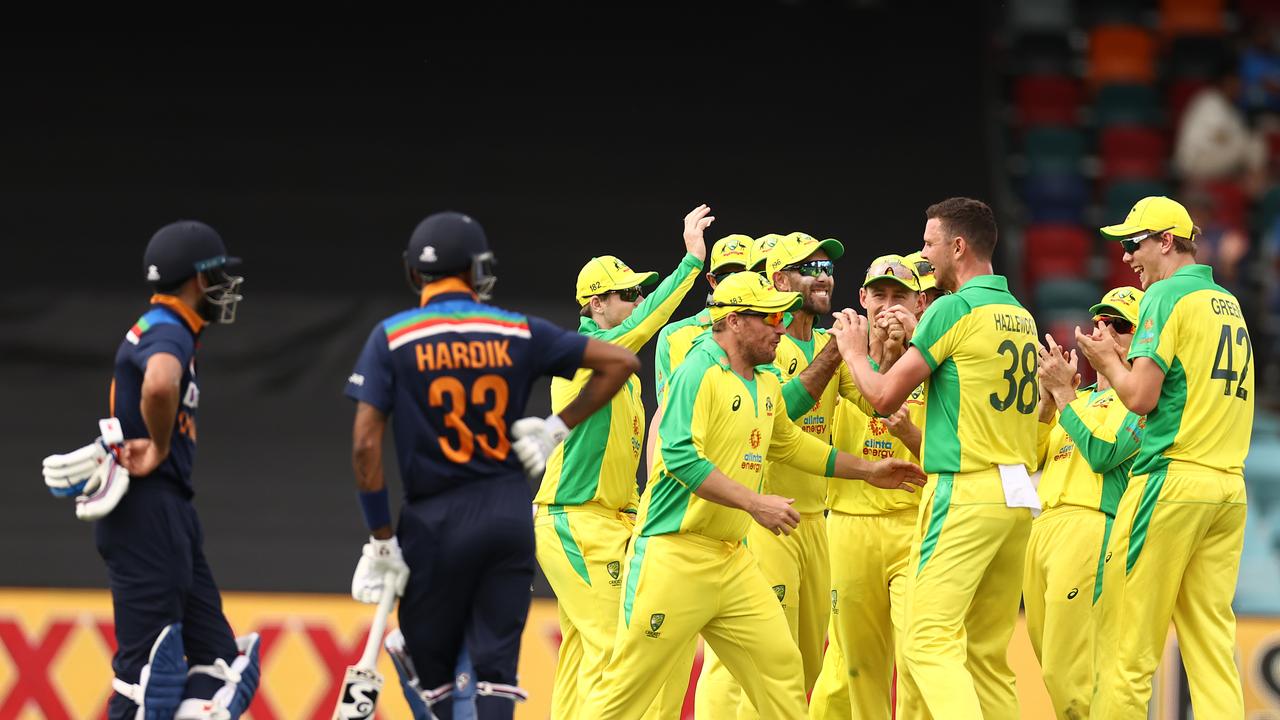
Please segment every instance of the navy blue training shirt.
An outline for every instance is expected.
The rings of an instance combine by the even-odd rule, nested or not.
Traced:
[[[480,303],[464,283],[450,278],[427,287],[422,307],[395,314],[374,327],[346,385],[346,396],[369,404],[391,417],[398,461],[406,499],[411,501],[434,495],[464,483],[479,480],[508,479],[524,483],[524,470],[510,444],[509,426],[522,416],[535,380],[548,375],[571,378],[580,365],[588,338],[576,332],[566,331],[544,320]]]
[[[180,400],[170,442],[170,454],[147,478],[174,483],[189,497],[194,494],[191,480],[197,437],[197,413],[199,401],[195,359],[198,336],[205,322],[173,296],[157,294],[152,297],[150,307],[128,331],[116,354],[110,396],[110,414],[119,419],[125,439],[148,438],[149,434],[141,413],[141,391],[148,360],[158,352],[174,355],[184,368],[180,388]]]

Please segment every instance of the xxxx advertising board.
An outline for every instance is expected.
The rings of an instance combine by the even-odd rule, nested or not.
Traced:
[[[103,591],[16,589],[0,591],[0,720],[103,719],[111,678],[110,660],[114,645],[110,597]],[[329,720],[346,666],[356,663],[367,637],[373,607],[357,604],[347,596],[225,593],[224,609],[237,633],[260,632],[263,682],[248,715],[254,720]],[[1280,720],[1280,618],[1245,618],[1239,619],[1238,652],[1250,720]],[[547,719],[559,632],[554,600],[534,600],[526,627],[520,659],[521,684],[529,691],[530,700],[517,708],[517,720]],[[1036,718],[1053,716],[1024,627],[1020,624],[1008,654],[1017,674],[1023,717]],[[1171,634],[1163,665],[1157,673],[1153,701],[1156,719],[1175,720],[1188,717],[1189,697],[1185,675],[1176,661],[1176,638]],[[387,682],[378,705],[378,718],[393,720],[412,718],[384,652],[378,664]],[[687,699],[683,720],[693,717],[691,690]]]

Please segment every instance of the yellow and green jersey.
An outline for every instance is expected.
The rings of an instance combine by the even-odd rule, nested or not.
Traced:
[[[840,361],[837,372],[827,384],[818,398],[808,398],[808,392],[804,393],[804,398],[812,401],[811,407],[801,415],[792,411],[793,418],[802,430],[828,445],[832,445],[832,422],[837,404],[842,397],[863,405],[866,410],[871,409],[857,389],[847,365]],[[768,463],[765,468],[765,488],[766,492],[796,499],[793,506],[800,513],[814,513],[824,511],[827,483],[823,477],[804,472],[786,464]],[[786,334],[780,339],[773,365],[786,385],[787,392],[798,392],[801,386],[796,377],[809,366],[814,358],[831,339],[825,330],[814,328],[811,339],[805,342]],[[843,485],[867,485],[861,482],[854,483],[841,479],[831,483]],[[792,395],[788,394],[789,408],[798,409]]]
[[[1241,474],[1249,447],[1253,421],[1255,372],[1250,336],[1237,299],[1213,280],[1211,267],[1197,264],[1183,267],[1165,279],[1152,284],[1141,301],[1138,324],[1128,358],[1150,357],[1165,373],[1157,405],[1148,414],[1146,431],[1132,471],[1135,476],[1154,472],[1174,461],[1191,463],[1221,471]]]
[[[711,336],[698,342],[670,378],[664,412],[659,427],[660,440],[649,482],[641,501],[636,531],[642,536],[682,533],[694,533],[729,542],[742,541],[753,521],[748,513],[700,498],[694,493],[715,468],[755,492],[762,491],[764,462],[792,464],[809,474],[831,476],[835,464],[836,450],[801,431],[788,414],[781,381],[775,374],[756,367],[750,381],[734,372],[723,349]]]
[[[1037,465],[1038,346],[1036,322],[1009,291],[1006,278],[996,275],[982,275],[969,280],[956,292],[941,297],[929,306],[909,342],[921,352],[932,371],[929,379],[922,442],[922,468],[930,474],[979,472],[1001,465],[1024,465],[1030,473]]]
[[[666,325],[659,334],[655,350],[655,397],[662,402],[667,381],[676,368],[681,364],[697,338],[710,328],[711,322],[709,310],[704,309],[694,315]]]
[[[1078,391],[1077,396],[1062,412],[1056,422],[1040,424],[1039,454],[1042,472],[1038,492],[1045,510],[1062,505],[1071,505],[1099,510],[1114,517],[1144,431],[1144,420],[1123,405],[1112,388],[1102,391],[1088,388]]]
[[[636,471],[643,446],[643,436],[646,423],[639,378],[634,374],[609,403],[572,429],[548,460],[545,472],[534,503],[551,506],[578,505],[595,501],[609,509],[634,508],[637,500]],[[652,293],[636,306],[630,316],[616,328],[603,331],[591,317],[581,319],[580,332],[592,338],[638,351],[670,318],[702,270],[702,263],[695,255],[687,254],[673,273],[665,278]],[[553,412],[558,412],[575,399],[590,376],[591,370],[580,369],[571,380],[554,377],[551,387]]]
[[[919,464],[920,460],[905,445],[901,440],[891,434],[882,418],[868,415],[854,403],[840,399],[835,410],[832,436],[835,447],[868,461],[896,458]],[[832,510],[851,515],[878,515],[919,506],[920,494],[878,488],[867,483],[853,483],[832,479],[827,485],[826,506]],[[906,402],[910,421],[918,427],[924,427],[926,409],[927,385],[923,384],[910,394]],[[872,360],[873,368],[879,369]]]

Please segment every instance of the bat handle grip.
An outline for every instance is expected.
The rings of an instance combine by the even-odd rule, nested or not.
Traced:
[[[386,630],[388,617],[397,600],[397,596],[394,590],[395,584],[395,573],[387,573],[383,580],[383,591],[374,616],[364,650],[358,664],[359,667],[371,669],[376,667],[378,657]]]

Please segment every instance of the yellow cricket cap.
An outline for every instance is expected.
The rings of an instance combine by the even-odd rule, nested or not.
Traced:
[[[1113,314],[1117,314],[1135,326],[1138,322],[1140,302],[1144,294],[1142,290],[1131,286],[1121,286],[1108,291],[1103,297],[1100,303],[1093,305],[1089,311],[1095,316]]]
[[[793,232],[780,239],[768,255],[766,275],[770,278],[784,267],[804,260],[819,250],[824,250],[832,261],[838,259],[844,254],[844,246],[836,239],[827,239],[820,241],[803,232]]]
[[[778,242],[783,239],[783,235],[773,233],[769,233],[756,239],[753,244],[748,266],[747,270],[759,271],[763,270],[763,266],[768,256],[772,251]]]
[[[919,282],[919,288],[921,292],[937,288],[934,268],[931,263],[922,256],[921,252],[914,252],[902,257],[905,263],[915,271]]]
[[[577,283],[577,299],[580,306],[585,306],[593,296],[616,290],[621,290],[639,286],[651,285],[658,282],[658,272],[637,273],[615,256],[606,255],[593,258],[586,263],[578,274]]]
[[[869,265],[862,285],[865,287],[876,281],[883,279],[893,280],[914,292],[920,292],[919,279],[914,268],[909,265],[903,256],[895,254],[888,254],[877,258]]]
[[[1165,196],[1149,196],[1141,199],[1131,209],[1124,222],[1100,228],[1100,232],[1110,240],[1120,240],[1137,233],[1148,231],[1159,232],[1170,231],[1176,236],[1192,240],[1194,225],[1188,212],[1183,205]]]
[[[746,235],[738,234],[732,234],[722,238],[713,245],[710,256],[711,258],[709,271],[713,273],[725,266],[733,264],[742,265],[745,270],[750,260],[755,240]]]
[[[768,313],[793,310],[802,304],[801,294],[794,292],[783,292],[775,290],[769,282],[756,272],[738,272],[727,277],[717,285],[712,294],[711,301],[708,306],[712,322],[718,321],[731,313],[746,310]]]

